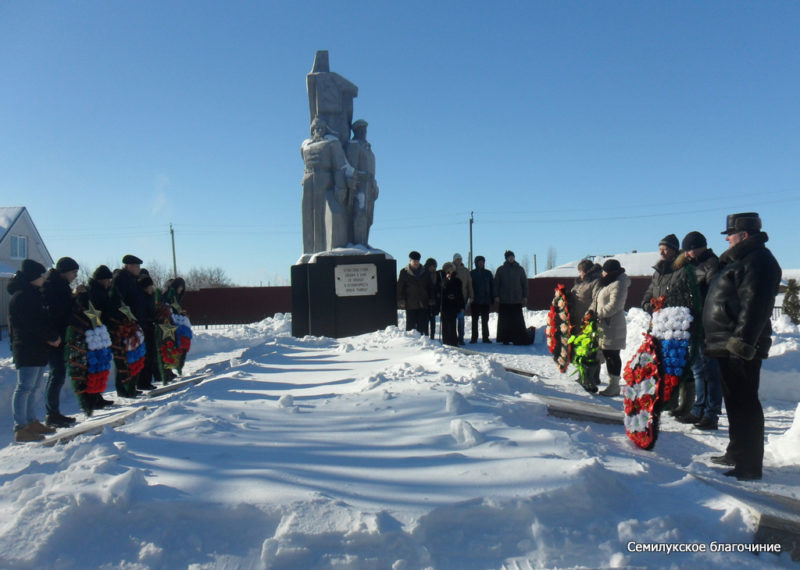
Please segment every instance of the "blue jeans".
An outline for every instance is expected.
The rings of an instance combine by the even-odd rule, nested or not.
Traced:
[[[46,385],[46,413],[52,415],[60,415],[60,394],[66,378],[66,364],[64,358],[64,351],[60,349],[55,349],[50,351],[48,356],[49,364],[49,370],[48,379]]]
[[[464,344],[465,330],[465,310],[460,310],[457,314],[456,318],[457,320],[458,342]]]
[[[37,394],[41,386],[46,367],[43,366],[39,367],[22,367],[17,369],[17,384],[12,399],[12,410],[15,427],[15,431],[27,425],[37,419],[34,410]]]
[[[700,351],[692,366],[692,372],[695,379],[696,401],[690,413],[697,417],[709,417],[716,420],[721,412],[722,400],[722,391],[719,364],[716,359],[707,357]]]

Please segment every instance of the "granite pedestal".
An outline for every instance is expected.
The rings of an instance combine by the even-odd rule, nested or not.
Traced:
[[[292,335],[296,337],[311,335],[338,338],[373,332],[397,323],[396,282],[396,261],[381,254],[318,256],[314,262],[295,265],[291,267],[292,307]]]

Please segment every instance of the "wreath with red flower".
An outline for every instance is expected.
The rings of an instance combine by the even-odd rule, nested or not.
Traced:
[[[162,303],[157,307],[156,318],[156,343],[159,355],[158,362],[158,367],[162,382],[165,384],[174,377],[173,372],[181,373],[187,354],[190,349],[192,336],[191,324],[187,316],[177,303],[170,304]]]
[[[627,435],[638,447],[649,450],[653,448],[657,439],[661,400],[659,396],[661,376],[659,370],[656,339],[648,334],[644,334],[644,341],[625,367],[623,375],[626,385],[622,387],[625,412],[624,423]]]
[[[144,333],[136,320],[125,319],[116,321],[112,331],[112,350],[114,361],[118,371],[118,389],[127,395],[135,395],[135,379],[144,367],[145,361]]]
[[[569,342],[570,334],[570,323],[568,303],[564,284],[557,284],[553,300],[548,315],[548,324],[545,331],[549,350],[560,372],[565,373],[572,359],[572,346]]]

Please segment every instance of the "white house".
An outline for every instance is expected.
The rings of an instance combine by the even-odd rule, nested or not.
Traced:
[[[629,277],[644,277],[651,278],[654,271],[653,267],[659,260],[659,251],[652,252],[642,252],[622,253],[614,255],[595,256],[593,259],[594,262],[602,265],[606,259],[613,258],[619,261]],[[535,276],[535,278],[542,278],[577,277],[577,265],[581,260],[575,260],[540,273]]]
[[[20,267],[23,260],[27,258],[33,259],[48,267],[53,266],[53,260],[31,218],[25,207],[0,207],[0,327],[8,327],[8,310],[9,298],[7,287],[9,280]]]

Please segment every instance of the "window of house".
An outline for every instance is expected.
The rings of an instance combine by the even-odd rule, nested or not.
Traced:
[[[28,253],[27,242],[27,236],[20,236],[12,235],[10,245],[11,243],[11,259],[25,259]]]

